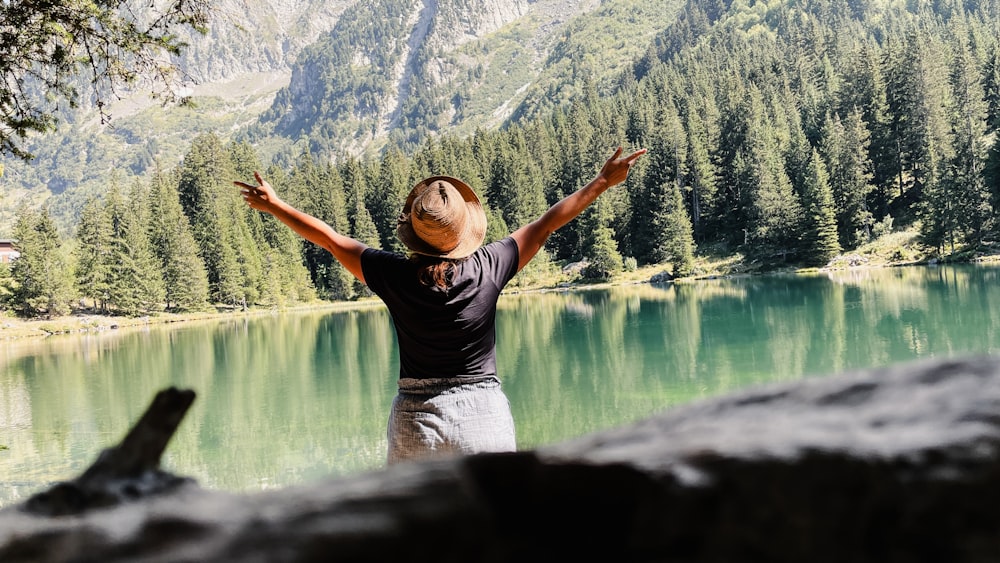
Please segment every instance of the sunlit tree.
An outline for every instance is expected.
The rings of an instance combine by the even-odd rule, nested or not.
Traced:
[[[55,2],[32,0],[7,0],[0,3],[0,115],[0,152],[27,158],[32,157],[23,147],[24,140],[32,133],[51,131],[57,122],[53,110],[63,104],[72,107],[91,96],[104,121],[109,118],[108,107],[122,92],[135,88],[144,80],[152,83],[151,90],[165,100],[176,100],[178,68],[169,56],[179,54],[185,46],[177,30],[188,29],[206,32],[213,4],[206,0],[177,0],[138,4],[125,0],[88,1],[72,0]]]
[[[209,305],[208,281],[204,263],[199,254],[189,220],[182,210],[174,181],[164,173],[157,171],[151,181],[148,200],[149,232],[150,242],[159,261],[165,287],[165,307],[172,311],[194,311],[207,309]]]
[[[808,163],[803,184],[803,199],[805,210],[802,260],[806,263],[814,265],[824,265],[841,252],[838,236],[837,223],[833,197],[825,164],[818,151],[814,150]]]
[[[869,132],[862,121],[860,112],[852,109],[844,121],[838,116],[829,116],[823,128],[819,149],[828,172],[830,188],[833,193],[839,236],[842,246],[853,249],[871,238],[871,227],[874,221],[869,206],[869,195],[874,192],[872,165],[869,156]]]
[[[100,199],[94,197],[89,199],[81,211],[80,219],[77,226],[75,251],[76,259],[76,282],[79,293],[82,297],[93,300],[95,308],[105,312],[111,282],[111,270],[113,263],[112,226],[104,205]]]
[[[70,302],[74,298],[72,270],[60,236],[47,208],[35,211],[23,206],[19,209],[14,231],[16,246],[20,254],[11,267],[11,274],[15,284],[12,300],[14,307],[25,316],[57,316],[70,312]]]

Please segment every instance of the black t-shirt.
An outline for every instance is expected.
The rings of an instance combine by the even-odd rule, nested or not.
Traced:
[[[466,259],[456,263],[448,289],[424,286],[418,279],[416,264],[404,256],[371,248],[364,250],[361,259],[363,274],[369,288],[384,301],[388,308],[396,330],[400,357],[400,377],[425,378],[496,375],[495,342],[496,303],[503,288],[517,272],[519,256],[516,242],[509,237],[482,247]]]

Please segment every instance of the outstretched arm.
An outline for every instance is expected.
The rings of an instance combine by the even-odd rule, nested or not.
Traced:
[[[622,147],[618,147],[613,156],[605,163],[597,176],[587,185],[555,204],[539,218],[515,231],[511,236],[516,242],[519,252],[518,270],[522,269],[536,254],[552,234],[577,216],[609,188],[626,180],[631,165],[646,152],[645,148],[621,159]]]
[[[242,197],[250,207],[271,214],[305,239],[327,250],[349,271],[364,284],[364,280],[361,264],[361,255],[367,246],[354,239],[336,232],[331,226],[319,219],[290,206],[278,197],[269,183],[262,179],[259,173],[255,172],[256,186],[238,181],[233,183],[241,189]]]

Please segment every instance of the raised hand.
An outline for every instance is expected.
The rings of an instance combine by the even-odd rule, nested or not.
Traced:
[[[620,145],[613,155],[603,166],[597,178],[603,178],[609,187],[616,185],[624,181],[627,177],[631,166],[638,158],[646,153],[648,149],[641,149],[628,156],[621,158],[623,150]]]
[[[234,181],[233,184],[241,188],[241,195],[250,207],[261,211],[270,212],[273,208],[280,200],[269,183],[262,178],[258,171],[253,173],[257,182],[256,186],[239,181]]]

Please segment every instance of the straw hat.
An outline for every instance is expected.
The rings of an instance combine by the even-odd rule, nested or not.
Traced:
[[[397,227],[397,233],[401,241],[414,253],[445,258],[463,258],[473,253],[484,241],[487,219],[479,199],[470,187],[459,179],[447,176],[434,176],[419,182],[411,191],[406,200]]]

